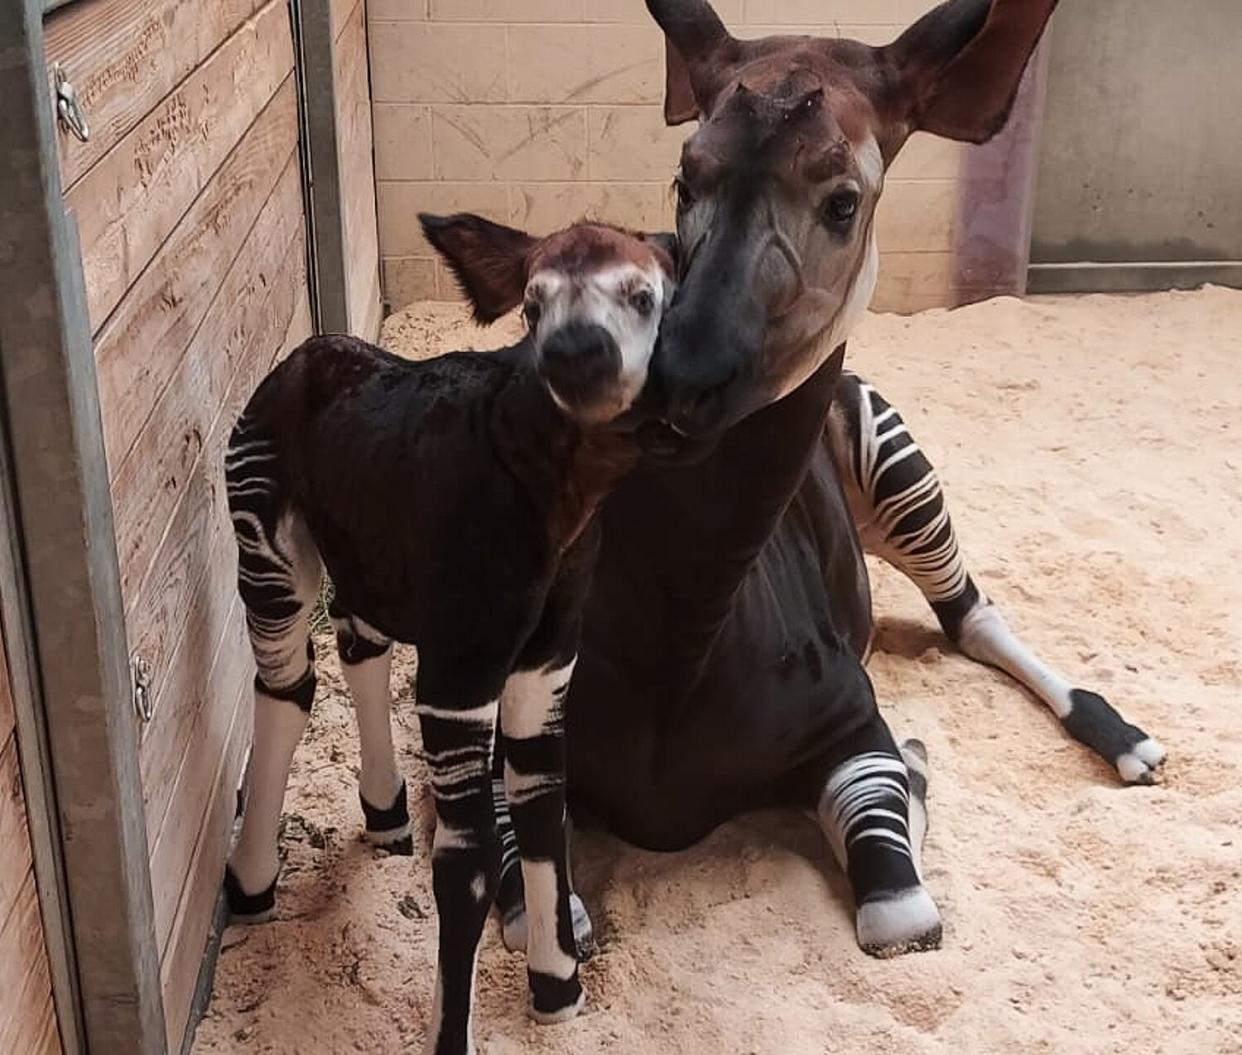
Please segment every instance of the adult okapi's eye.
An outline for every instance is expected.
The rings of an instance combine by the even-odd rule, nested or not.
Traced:
[[[531,330],[535,329],[542,315],[542,307],[539,302],[533,299],[527,299],[524,304],[522,312],[523,317],[527,325]]]
[[[695,199],[693,194],[684,180],[680,176],[676,176],[674,181],[677,197],[677,208],[679,213],[685,212],[694,204]]]
[[[630,301],[633,308],[644,318],[649,317],[655,309],[655,303],[654,294],[648,289],[640,289],[631,296]]]
[[[824,222],[831,228],[841,231],[847,230],[855,217],[860,199],[859,192],[853,188],[843,187],[832,192],[823,206],[823,212]]]

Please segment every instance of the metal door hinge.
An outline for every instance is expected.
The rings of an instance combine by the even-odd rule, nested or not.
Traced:
[[[135,711],[144,723],[149,723],[153,715],[153,694],[151,690],[151,684],[153,671],[149,662],[138,654],[134,654],[131,658],[132,695]]]
[[[89,126],[75,90],[61,65],[57,62],[53,67],[57,104],[57,116],[62,127],[70,132],[83,143],[88,142],[90,138]]]

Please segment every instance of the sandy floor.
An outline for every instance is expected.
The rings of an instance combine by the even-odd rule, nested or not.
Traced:
[[[1242,293],[1213,289],[1192,294],[993,302],[951,313],[872,317],[851,347],[850,361],[896,403],[941,470],[974,571],[1031,644],[1163,740],[1171,752],[1165,787],[1124,790],[1017,687],[951,652],[915,591],[886,568],[873,569],[883,635],[870,668],[894,731],[926,740],[933,764],[926,876],[947,920],[943,951],[881,963],[856,949],[846,889],[816,828],[800,816],[746,816],[684,855],[638,853],[599,833],[582,833],[575,844],[578,881],[601,936],[602,952],[584,969],[591,1003],[574,1024],[541,1030],[526,1021],[523,965],[489,928],[481,961],[476,1025],[486,1053],[678,1052],[741,1055],[961,1053],[1242,1053],[1242,375]],[[335,667],[325,677],[311,733],[298,755],[289,798],[279,920],[265,927],[227,932],[212,1006],[199,1031],[196,1052],[417,1052],[430,1004],[435,925],[427,859],[378,859],[358,841],[351,717]],[[418,309],[389,323],[388,342],[413,354],[467,333],[456,308]],[[422,784],[405,657],[399,676],[398,734],[407,774]]]

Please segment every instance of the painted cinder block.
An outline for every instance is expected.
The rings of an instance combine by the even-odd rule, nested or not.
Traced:
[[[660,107],[592,107],[588,113],[589,133],[589,178],[595,180],[671,182],[687,132],[684,127],[665,128]]]
[[[430,107],[425,105],[409,103],[375,103],[372,108],[375,168],[376,179],[431,180],[433,175]]]
[[[432,134],[435,178],[442,180],[572,180],[587,176],[586,115],[583,108],[520,106],[435,106],[432,112]]]
[[[468,26],[419,22],[372,23],[369,35],[372,93],[374,102],[448,102],[469,103],[504,102],[506,98],[506,28],[502,26]]]
[[[667,183],[565,182],[520,184],[513,187],[510,220],[513,225],[538,234],[548,233],[581,219],[596,220],[646,232],[671,230],[674,222],[674,203]]]
[[[419,212],[446,214],[461,212],[473,212],[499,222],[506,222],[509,215],[509,192],[507,186],[492,183],[414,182],[381,181],[377,189],[377,203],[381,240],[381,255],[387,257],[435,257],[435,252],[422,236],[417,217]]]
[[[382,263],[383,289],[391,310],[398,310],[415,301],[439,299],[435,261],[429,258],[399,257],[384,257]]]
[[[664,42],[656,26],[540,26],[512,26],[509,30],[509,98],[511,102],[558,103],[662,104],[664,85]]]

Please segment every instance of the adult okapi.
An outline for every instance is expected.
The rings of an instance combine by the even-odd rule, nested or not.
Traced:
[[[1020,79],[1057,0],[948,0],[885,47],[793,36],[741,42],[730,35],[707,0],[646,0],[668,43],[667,121],[701,120],[684,147],[677,178],[680,285],[653,362],[649,393],[666,425],[652,430],[649,458],[611,497],[604,509],[603,542],[568,704],[571,797],[635,845],[668,850],[686,847],[741,810],[772,804],[815,810],[856,895],[858,940],[865,950],[884,956],[939,943],[940,914],[919,878],[925,772],[918,745],[899,751],[879,711],[863,663],[873,627],[863,544],[894,564],[921,588],[949,637],[971,657],[1006,670],[1047,703],[1071,735],[1112,763],[1127,783],[1155,781],[1164,749],[1094,693],[1079,689],[1024,648],[965,570],[935,473],[896,413],[869,385],[842,371],[846,340],[872,297],[878,262],[873,220],[887,169],[911,133],[920,130],[967,142],[985,142],[1005,125]],[[520,943],[520,893],[503,883],[501,910]]]

